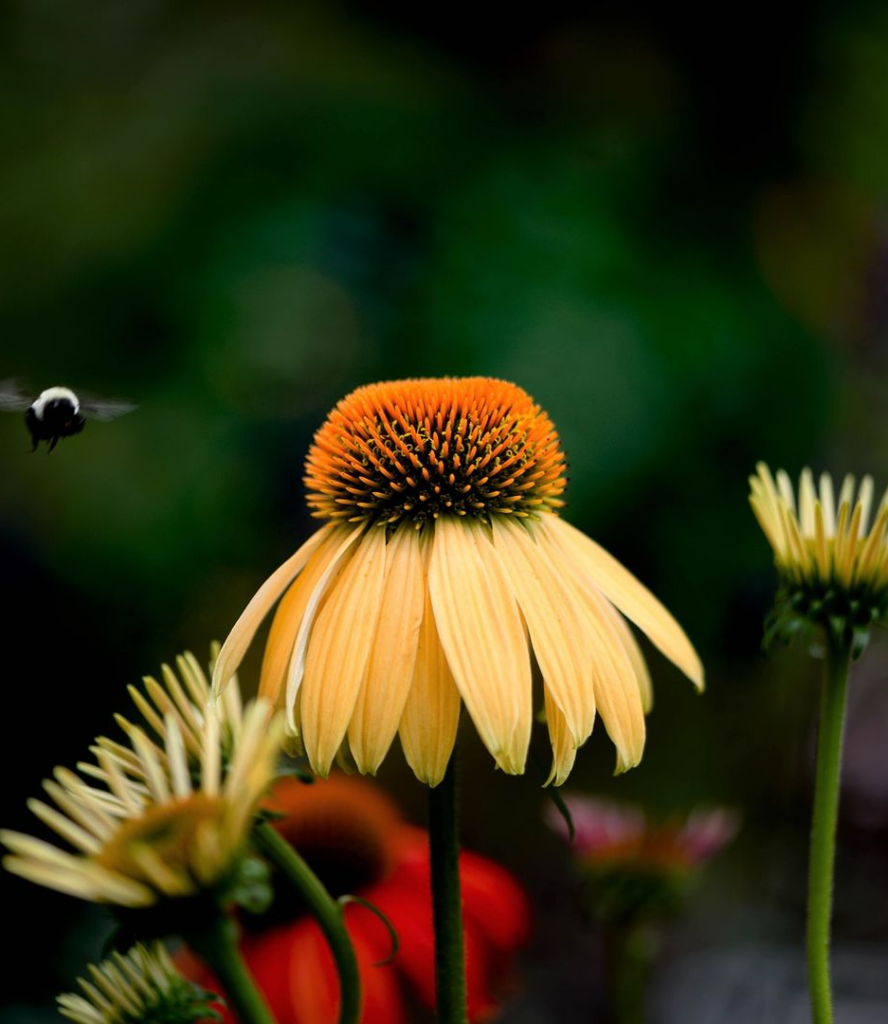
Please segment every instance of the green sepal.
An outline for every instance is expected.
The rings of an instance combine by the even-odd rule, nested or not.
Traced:
[[[311,785],[315,783],[316,777],[311,771],[300,765],[294,764],[292,761],[288,760],[278,765],[278,777],[292,777],[307,785]]]
[[[642,922],[672,917],[679,911],[689,887],[689,876],[683,872],[663,870],[651,867],[612,864],[587,867],[584,876],[583,894],[585,907],[590,916],[603,925],[625,927]]]
[[[287,817],[287,813],[275,811],[265,808],[261,808],[255,815],[255,824],[271,823],[276,821],[285,820]]]
[[[262,914],[272,905],[273,893],[268,865],[257,856],[247,855],[240,859],[226,891],[227,899],[253,914]]]
[[[122,1019],[125,1024],[203,1024],[208,1021],[222,1021],[222,1016],[212,1004],[221,1004],[225,1002],[222,998],[183,978],[173,984],[172,988],[155,1005],[145,1009],[137,1016],[129,1015]]]
[[[817,631],[824,631],[830,644],[837,647],[851,649],[853,658],[857,659],[868,644],[871,626],[888,620],[888,596],[875,594],[866,590],[844,591],[832,585],[822,590],[815,584],[785,581],[778,591],[774,607],[766,618],[762,646],[766,653],[777,643],[787,644],[799,638],[806,647],[813,647]]]
[[[861,656],[868,645],[870,638],[870,628],[859,626],[853,630],[851,649],[851,654],[852,660],[856,660]]]

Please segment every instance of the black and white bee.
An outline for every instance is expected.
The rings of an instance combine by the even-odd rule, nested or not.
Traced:
[[[13,380],[0,381],[0,409],[10,411],[24,411],[26,424],[31,436],[33,446],[30,452],[36,452],[41,441],[46,442],[48,452],[52,452],[61,438],[75,435],[83,430],[87,419],[107,421],[134,410],[137,406],[129,401],[107,400],[84,396],[79,397],[73,390],[63,386],[53,386],[36,395],[22,388]]]

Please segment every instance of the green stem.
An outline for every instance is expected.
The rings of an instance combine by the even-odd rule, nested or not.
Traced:
[[[833,1024],[829,953],[835,847],[840,783],[843,733],[847,687],[850,665],[850,649],[846,646],[837,646],[831,643],[825,666],[821,695],[820,714],[810,851],[807,935],[808,968],[813,1024]]]
[[[467,1021],[462,909],[460,888],[456,769],[456,755],[454,751],[444,778],[439,785],[429,790],[429,834],[435,938],[437,1018],[440,1024],[463,1024]]]
[[[357,1024],[360,1017],[362,1000],[360,976],[353,946],[345,925],[343,909],[330,895],[310,867],[291,845],[269,823],[261,823],[255,827],[253,835],[256,846],[286,878],[306,904],[323,932],[334,958],[339,980],[340,999],[339,1024]]]
[[[240,1024],[276,1024],[275,1020],[240,955],[238,947],[238,930],[234,921],[221,911],[201,927],[183,933],[183,938],[204,961],[218,980]]]
[[[656,938],[650,926],[643,923],[615,925],[606,930],[605,937],[612,1012],[614,1024],[644,1024],[647,1018],[646,1007],[649,982],[656,946]]]

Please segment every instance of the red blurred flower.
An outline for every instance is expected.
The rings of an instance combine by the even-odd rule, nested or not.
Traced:
[[[435,1000],[434,940],[427,833],[405,823],[393,802],[370,782],[352,777],[334,776],[309,786],[288,777],[277,782],[267,808],[286,816],[272,823],[312,866],[335,896],[351,891],[369,901],[387,917],[399,936],[399,950],[389,963],[392,938],[380,918],[361,904],[350,904],[345,911],[347,927],[355,946],[363,987],[362,1024],[401,1024],[407,1017],[405,993],[431,1009]],[[267,917],[260,928],[246,925],[240,949],[280,1024],[336,1024],[339,1000],[338,983],[332,957],[315,919],[287,905],[286,888],[277,884],[273,924]],[[460,859],[463,900],[469,1021],[487,1021],[496,1014],[497,996],[508,983],[513,955],[530,935],[529,901],[514,878],[500,866],[479,855],[463,852]],[[204,967],[186,953],[179,961],[184,974],[212,989],[216,984]],[[235,1019],[223,1011],[224,1021]],[[285,920],[279,920],[283,903]]]

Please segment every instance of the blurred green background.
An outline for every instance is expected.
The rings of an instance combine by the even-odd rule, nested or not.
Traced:
[[[888,17],[882,4],[760,6],[692,12],[672,5],[552,2],[530,13],[460,4],[435,9],[395,2],[209,3],[13,0],[0,9],[0,370],[38,391],[58,383],[139,402],[138,412],[32,456],[20,416],[0,416],[0,565],[5,589],[3,825],[33,829],[25,804],[55,763],[73,764],[127,703],[124,688],[187,646],[203,657],[212,638],[222,638],[259,583],[310,533],[301,484],[303,455],[329,407],[359,383],[404,376],[483,374],[511,379],[532,393],[560,428],[570,464],[567,516],[617,555],[673,609],[704,656],[710,689],[703,698],[651,651],[657,697],[644,763],[627,777],[611,778],[613,751],[599,725],[568,786],[640,801],[664,810],[720,801],[742,810],[745,830],[670,939],[676,978],[694,950],[800,948],[815,666],[795,651],[764,661],[760,626],[774,587],[770,553],[747,507],[747,478],[758,458],[796,473],[803,465],[888,479],[885,393],[888,386]],[[541,823],[539,778],[504,779],[466,729],[465,842],[510,864],[539,900],[540,928],[525,1003],[509,1020],[589,1019],[594,952],[566,876],[567,853]],[[888,716],[877,647],[853,692],[851,757],[841,840],[837,943],[869,955],[888,939]],[[4,958],[4,1022],[52,1019],[51,999],[100,947],[107,921],[99,911],[2,876],[2,905],[16,935]],[[421,823],[425,796],[394,752],[382,779]]]

